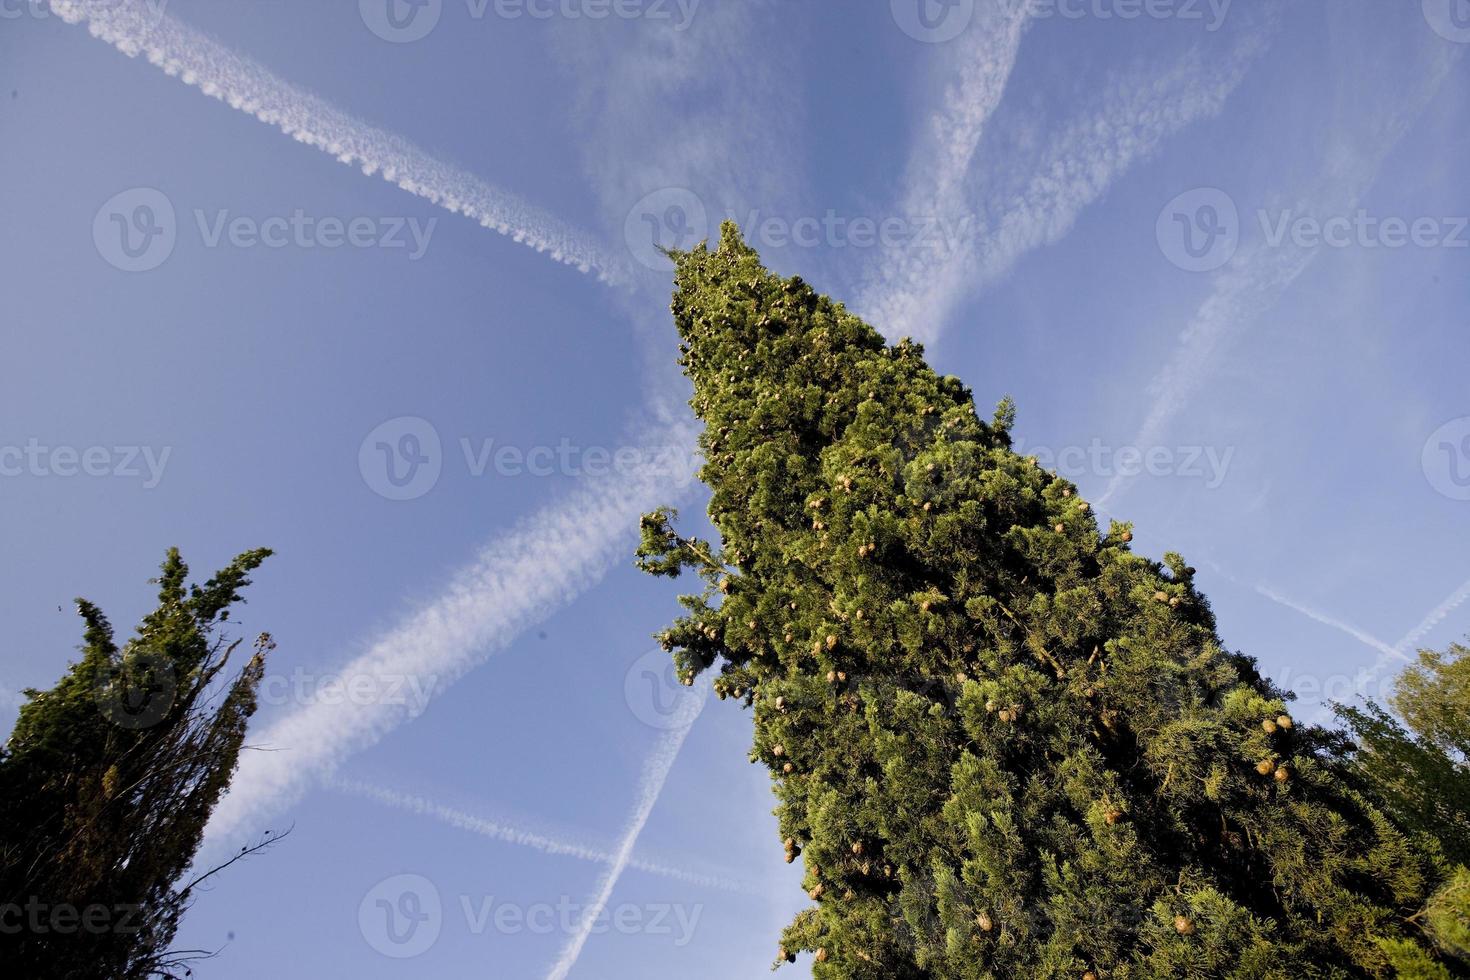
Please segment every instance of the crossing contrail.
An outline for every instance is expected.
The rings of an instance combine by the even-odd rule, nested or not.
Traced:
[[[597,583],[616,558],[624,557],[642,514],[679,496],[688,479],[694,440],[690,423],[682,422],[656,428],[642,445],[659,448],[625,471],[586,484],[485,545],[477,559],[454,576],[444,590],[369,644],[367,650],[334,673],[345,682],[377,693],[370,698],[310,697],[250,739],[251,747],[268,751],[246,751],[229,791],[216,808],[208,828],[209,837],[233,845],[257,831],[260,819],[292,802],[352,754],[371,745],[404,722],[422,713],[433,699],[524,630]]]
[[[569,857],[589,862],[612,865],[617,857],[615,853],[598,847],[508,825],[419,797],[380,786],[333,777],[324,782],[327,788],[440,821],[450,826],[496,840],[537,850],[549,855]],[[706,888],[750,894],[760,894],[753,886],[727,875],[703,874],[634,855],[626,866],[635,870]]]
[[[576,962],[596,921],[602,914],[623,872],[632,863],[632,854],[643,829],[656,804],[671,769],[694,722],[703,706],[704,698],[689,698],[684,701],[678,726],[661,734],[655,750],[645,762],[639,784],[637,803],[611,864],[600,880],[595,895],[584,911],[576,930],[547,975],[547,980],[564,980]]]
[[[612,259],[592,237],[542,210],[464,170],[434,158],[402,137],[363,123],[324,100],[277,77],[265,67],[166,15],[161,3],[138,0],[51,0],[51,9],[67,24],[86,24],[92,35],[111,44],[128,57],[142,57],[174,78],[336,158],[341,163],[360,168],[453,213],[460,214],[556,260],[613,285],[627,281],[622,262]]]
[[[1234,336],[1272,309],[1323,250],[1287,240],[1275,245],[1262,237],[1243,249],[1216,275],[1212,290],[1183,331],[1174,350],[1151,382],[1152,404],[1130,445],[1144,447],[1158,446],[1172,423],[1203,383]],[[1384,160],[1428,105],[1455,63],[1457,55],[1442,46],[1433,46],[1419,75],[1394,89],[1354,68],[1347,70],[1346,94],[1339,101],[1357,106],[1354,125],[1337,130],[1324,150],[1320,174],[1288,197],[1301,213],[1320,217],[1351,214],[1376,179]],[[1121,470],[1114,474],[1096,503],[1107,507],[1137,476]]]
[[[974,65],[966,67],[948,93],[945,108],[934,117],[933,132],[910,162],[906,182],[911,187],[900,212],[909,220],[932,219],[938,231],[887,250],[873,281],[864,291],[861,306],[872,321],[890,337],[908,335],[927,344],[938,339],[957,304],[1000,281],[1027,253],[1058,241],[1072,229],[1083,210],[1101,198],[1115,181],[1159,150],[1165,141],[1190,124],[1217,114],[1268,45],[1275,21],[1268,16],[1263,26],[1247,30],[1223,59],[1192,49],[1167,67],[1129,72],[1111,79],[1091,106],[1078,114],[1031,160],[1024,153],[992,152],[998,163],[980,172],[973,191],[968,182],[990,114],[999,106],[1028,21],[1013,16],[972,42]]]

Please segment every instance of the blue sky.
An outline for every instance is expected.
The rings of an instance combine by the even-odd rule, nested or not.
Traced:
[[[1315,713],[1326,694],[1376,693],[1416,645],[1444,646],[1470,632],[1470,405],[1464,386],[1469,302],[1470,3],[921,0],[862,4],[647,0],[439,0],[319,4],[58,0],[52,5],[0,3],[0,256],[4,270],[5,383],[0,386],[0,514],[10,559],[0,567],[0,609],[12,635],[0,665],[0,724],[10,725],[17,689],[54,683],[80,636],[69,600],[85,594],[123,624],[147,609],[147,579],[168,545],[179,545],[201,577],[246,547],[274,546],[235,628],[279,641],[246,764],[212,828],[205,856],[219,858],[266,829],[295,824],[288,841],[223,876],[186,921],[183,944],[224,950],[200,975],[274,976],[749,977],[765,974],[779,926],[804,902],[794,870],[782,864],[765,776],[746,762],[749,719],[668,687],[649,635],[674,615],[676,587],[637,574],[630,562],[637,513],[667,501],[702,510],[667,310],[669,274],[649,246],[686,243],[732,215],[772,266],[839,296],[892,337],[909,332],[988,405],[1008,392],[1019,402],[1018,440],[1071,478],[1105,514],[1136,521],[1136,548],[1189,556],[1232,647],[1254,654]]]

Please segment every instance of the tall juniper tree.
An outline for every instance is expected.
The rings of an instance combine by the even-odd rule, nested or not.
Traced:
[[[220,633],[251,574],[271,552],[263,549],[242,554],[202,586],[187,586],[188,568],[174,549],[162,565],[157,607],[121,647],[103,611],[84,599],[77,602],[85,633],[80,658],[55,688],[29,692],[11,736],[0,752],[0,962],[6,975],[51,980],[129,980],[187,975],[187,962],[204,954],[172,949],[176,928],[198,882],[178,884],[192,863],[208,817],[233,774],[272,641],[267,633],[257,640],[254,654],[232,678],[222,674],[237,644]]]
[[[1175,553],[1156,563],[1131,551],[1129,524],[1102,529],[1075,486],[1011,450],[1011,403],[984,421],[960,380],[935,374],[908,340],[890,346],[869,326],[799,280],[772,276],[727,222],[717,247],[678,253],[673,313],[699,419],[716,544],[679,534],[667,509],[644,517],[639,565],[657,575],[696,569],[705,589],[681,600],[688,612],[660,636],[686,683],[718,665],[715,692],[754,708],[753,759],[771,770],[788,861],[803,857],[810,905],[785,930],[777,962],[811,951],[818,978],[1111,979],[1393,977],[1397,944],[1437,957],[1411,918],[1448,872],[1374,804],[1346,766],[1341,737],[1293,721],[1287,701],[1247,657],[1224,649],[1192,569]]]

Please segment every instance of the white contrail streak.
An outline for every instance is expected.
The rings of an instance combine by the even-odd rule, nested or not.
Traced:
[[[528,831],[434,802],[421,797],[366,783],[333,777],[323,782],[327,788],[440,821],[450,826],[495,840],[534,849],[553,856],[562,856],[611,866],[616,856],[613,852],[584,843],[562,839],[546,834]],[[753,886],[728,875],[704,874],[634,855],[628,862],[628,868],[693,885],[714,889],[749,894],[760,894]]]
[[[1273,246],[1264,239],[1242,249],[1216,278],[1211,293],[1179,336],[1178,346],[1151,383],[1152,405],[1130,446],[1148,447],[1159,444],[1169,423],[1180,413],[1211,370],[1218,352],[1235,334],[1272,308],[1322,251],[1287,240]],[[1357,113],[1354,133],[1335,133],[1322,167],[1324,176],[1300,194],[1298,212],[1321,217],[1350,214],[1375,179],[1383,161],[1438,90],[1454,62],[1454,55],[1440,48],[1432,50],[1430,64],[1415,92],[1385,91],[1377,104],[1364,105]],[[1096,503],[1106,507],[1135,477],[1119,469]],[[1367,103],[1370,93],[1356,93],[1359,103]]]
[[[958,302],[1003,278],[1025,254],[1061,239],[1072,229],[1079,215],[1135,164],[1151,156],[1166,139],[1189,124],[1217,114],[1267,45],[1269,30],[1249,30],[1227,58],[1213,59],[1193,49],[1162,72],[1135,72],[1113,78],[1095,107],[1069,122],[1022,171],[1014,166],[985,174],[973,195],[965,181],[984,131],[984,120],[999,102],[1026,25],[1025,18],[1006,22],[973,53],[980,61],[950,93],[947,104],[968,92],[976,109],[968,115],[949,110],[936,116],[936,128],[948,128],[948,139],[937,134],[909,171],[924,176],[921,186],[939,189],[927,201],[912,193],[904,205],[908,219],[933,219],[939,231],[886,254],[875,282],[863,292],[862,310],[890,336],[908,335],[925,342],[937,339]],[[996,153],[1002,161],[1018,154]]]
[[[461,169],[435,159],[401,137],[365,124],[317,97],[282,80],[262,66],[165,14],[161,4],[130,0],[51,0],[51,9],[66,23],[87,25],[92,35],[109,43],[130,57],[142,56],[169,75],[324,152],[370,176],[376,174],[403,189],[453,213],[462,215],[609,284],[625,282],[625,269],[588,236],[547,213]]]
[[[1312,620],[1340,631],[1356,639],[1380,653],[1383,658],[1395,658],[1406,661],[1410,659],[1400,649],[1389,645],[1354,625],[1291,599],[1263,585],[1257,585],[1254,590],[1261,595]]]
[[[1399,641],[1397,648],[1406,651],[1417,647],[1418,643],[1456,609],[1470,599],[1470,581],[1467,581],[1427,614],[1415,628],[1411,630]]]
[[[595,895],[585,910],[576,930],[547,975],[547,980],[564,980],[575,964],[597,919],[603,912],[623,872],[630,864],[637,841],[660,795],[665,782],[705,699],[685,699],[681,714],[689,719],[672,730],[662,733],[656,749],[644,763],[635,809],[611,864],[600,880]]]
[[[1431,631],[1451,613],[1470,598],[1470,581],[1467,581],[1433,609],[1429,611],[1419,623],[1402,637],[1395,646],[1385,651],[1356,677],[1358,694],[1363,695],[1391,663],[1398,661],[1414,662],[1414,658],[1408,654]],[[1331,711],[1330,706],[1323,705],[1315,720],[1322,721]]]
[[[1003,98],[1029,19],[1025,4],[1008,8],[1003,4],[983,10],[984,23],[971,25],[944,65],[954,71],[955,79],[945,87],[942,105],[931,114],[910,155],[902,185],[908,189],[899,203],[900,213],[913,220],[952,218],[972,210],[964,195],[964,185],[990,118]],[[910,335],[923,340],[920,315],[925,298],[939,272],[936,257],[923,249],[887,249],[882,257],[882,266],[866,306],[871,307],[871,319],[893,336]]]
[[[536,514],[484,547],[478,559],[455,575],[443,594],[420,607],[336,673],[350,689],[353,683],[387,695],[370,700],[316,697],[297,707],[251,739],[251,746],[271,751],[246,751],[227,797],[223,797],[208,827],[210,837],[236,843],[235,837],[253,834],[264,814],[290,804],[317,779],[331,774],[346,757],[372,744],[425,709],[429,701],[521,632],[596,583],[634,535],[639,516],[675,496],[688,481],[693,442],[691,425],[682,422],[657,432],[644,445],[659,448],[652,458],[628,471],[578,488],[567,499]]]

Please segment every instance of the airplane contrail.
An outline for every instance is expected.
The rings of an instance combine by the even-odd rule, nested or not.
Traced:
[[[1322,250],[1287,240],[1276,246],[1263,239],[1243,248],[1215,278],[1212,290],[1180,335],[1176,348],[1151,382],[1152,403],[1130,446],[1156,446],[1214,366],[1215,360],[1234,335],[1270,310],[1312,264]],[[1349,215],[1376,179],[1384,159],[1425,109],[1455,63],[1456,55],[1442,46],[1431,47],[1428,66],[1413,88],[1393,89],[1378,83],[1375,91],[1367,90],[1375,81],[1353,69],[1349,103],[1358,106],[1355,130],[1337,133],[1324,151],[1322,175],[1294,195],[1302,214]],[[1137,476],[1121,470],[1113,475],[1096,504],[1107,507]]]
[[[1416,647],[1419,641],[1456,609],[1470,598],[1470,581],[1467,581],[1426,614],[1416,626],[1410,630],[1389,650],[1381,652],[1379,657],[1357,676],[1358,695],[1362,695],[1368,688],[1393,662],[1400,661],[1414,662],[1408,651]],[[1314,720],[1323,721],[1331,711],[1329,706],[1323,704]]]
[[[300,142],[326,152],[344,164],[360,167],[364,175],[375,175],[452,213],[462,214],[495,231],[609,284],[622,284],[628,279],[623,263],[610,257],[592,237],[546,212],[464,170],[434,158],[402,137],[364,123],[314,95],[281,79],[261,65],[167,15],[160,4],[134,0],[51,0],[51,9],[67,24],[86,24],[92,34],[130,57],[141,57],[183,83],[279,129]]]
[[[326,788],[376,802],[386,806],[438,820],[450,826],[496,840],[531,848],[550,855],[567,857],[611,866],[617,857],[613,852],[593,846],[515,827],[434,802],[425,798],[362,782],[332,777],[323,782]],[[753,886],[732,876],[700,873],[634,855],[628,861],[628,868],[706,888],[749,894],[760,894]]]
[[[645,762],[639,784],[637,803],[611,865],[600,879],[595,895],[584,911],[576,930],[547,975],[547,980],[564,980],[576,962],[597,919],[603,912],[623,872],[630,864],[637,841],[662,791],[664,784],[686,738],[708,695],[707,690],[704,698],[686,698],[681,709],[680,724],[668,731],[661,733],[657,747]]]
[[[596,583],[615,559],[622,556],[642,514],[676,497],[691,474],[673,471],[694,459],[692,426],[684,421],[657,428],[643,445],[662,448],[631,469],[581,486],[562,501],[535,514],[485,546],[477,560],[458,572],[439,596],[422,605],[335,674],[348,682],[399,695],[368,700],[318,697],[306,700],[251,739],[251,747],[270,751],[246,751],[227,795],[219,802],[206,832],[215,840],[253,834],[261,817],[294,801],[317,779],[331,775],[343,760],[424,711],[431,700],[521,632]]]
[[[1111,79],[1093,106],[1070,121],[1033,161],[1019,167],[1009,161],[1010,154],[996,153],[1003,166],[981,175],[981,185],[972,192],[965,183],[989,114],[1000,102],[1027,22],[1012,20],[978,42],[973,55],[982,65],[963,73],[948,98],[968,92],[975,106],[969,115],[950,110],[936,115],[937,131],[909,165],[908,178],[923,190],[910,193],[902,206],[908,219],[934,219],[939,232],[887,250],[873,283],[864,290],[861,305],[864,313],[890,337],[907,335],[929,344],[941,335],[951,312],[960,302],[1001,280],[1025,254],[1064,238],[1085,208],[1098,200],[1121,175],[1156,152],[1164,141],[1191,123],[1218,114],[1267,45],[1275,21],[1268,16],[1265,27],[1245,32],[1226,58],[1213,60],[1194,48],[1163,70],[1134,71]]]
[[[1391,646],[1352,624],[1289,598],[1264,585],[1257,584],[1254,589],[1257,593],[1312,620],[1347,634],[1379,652],[1382,658],[1394,658],[1404,661],[1410,660],[1398,647]]]

